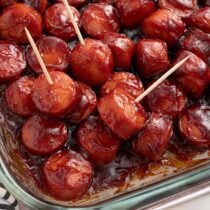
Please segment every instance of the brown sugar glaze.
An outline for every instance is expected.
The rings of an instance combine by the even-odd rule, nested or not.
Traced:
[[[189,168],[209,159],[210,153],[208,149],[198,149],[188,145],[179,139],[175,131],[175,134],[172,139],[165,154],[158,161],[150,161],[147,159],[138,157],[132,152],[130,142],[128,141],[122,144],[117,158],[109,164],[99,166],[93,165],[94,171],[94,176],[92,185],[84,197],[89,196],[102,190],[117,187],[117,193],[129,188],[131,180],[135,179],[140,180],[144,180],[144,179],[157,174],[160,167],[165,166],[174,167],[174,172]],[[10,127],[8,128],[12,131],[13,137],[13,141],[18,144],[17,149],[10,149],[10,156],[18,162],[24,162],[25,166],[21,166],[26,172],[35,182],[38,187],[42,191],[44,187],[42,183],[42,179],[40,171],[40,167],[49,156],[43,157],[30,154],[24,147],[20,141],[20,131],[25,119],[24,119],[8,110],[4,97],[5,84],[0,87],[0,112],[5,119],[4,123]],[[73,150],[81,152],[75,140],[75,131],[78,127],[74,125],[68,125],[68,140],[64,147],[65,148],[70,148]],[[209,104],[210,89],[207,89],[206,94],[198,101],[204,104]],[[198,155],[203,153],[208,151],[206,159],[193,159]],[[188,103],[191,104],[192,100]]]

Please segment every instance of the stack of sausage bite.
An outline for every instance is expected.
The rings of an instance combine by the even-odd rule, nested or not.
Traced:
[[[30,1],[0,0],[1,13],[0,18],[0,84],[6,84],[5,99],[10,110],[24,119],[24,123],[21,131],[21,143],[29,153],[42,157],[46,157],[40,169],[44,188],[48,193],[57,199],[68,200],[79,198],[87,192],[91,185],[94,174],[94,166],[107,164],[115,159],[125,142],[130,142],[133,155],[153,161],[159,160],[166,150],[174,134],[191,146],[201,148],[208,148],[210,144],[210,108],[209,104],[198,102],[205,94],[210,82],[210,6],[208,1],[189,0],[188,2],[177,0],[172,1],[168,0],[97,0],[93,1],[81,0],[68,0],[74,17],[85,38],[83,43],[76,42],[76,34],[65,7],[61,0],[47,1],[48,0]],[[190,57],[171,77],[163,82],[140,103],[134,100],[161,75],[186,56]],[[26,26],[34,39],[52,80],[52,85],[48,82],[44,75],[34,52],[29,44],[25,32]],[[76,125],[75,135],[80,149],[76,151],[69,149],[69,143],[68,126]]]

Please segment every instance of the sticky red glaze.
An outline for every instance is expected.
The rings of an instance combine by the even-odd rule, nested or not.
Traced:
[[[87,191],[91,184],[93,175],[92,168],[90,162],[86,161],[80,154],[69,150],[70,151],[63,151],[59,153],[53,155],[44,163],[43,168],[43,178],[44,184],[48,192],[52,195],[61,200],[70,200],[81,197]]]
[[[42,56],[44,62],[49,72],[50,71],[56,70],[61,71],[66,71],[69,66],[69,61],[70,49],[67,44],[66,42],[59,38],[51,36],[47,36],[40,39],[36,42],[37,47]],[[34,52],[30,46],[27,51],[26,56],[28,62],[31,68],[37,73],[42,73],[42,70],[36,57]]]
[[[135,103],[134,98],[123,89],[119,88],[121,87],[116,87],[111,93],[98,100],[97,106],[100,116],[105,123],[111,130],[114,133],[119,137],[125,140],[126,140],[130,137],[135,134],[144,126],[146,119],[146,113],[142,106],[138,103]]]
[[[202,31],[198,29],[190,29],[187,34],[181,39],[180,44],[181,48],[192,52],[202,59],[208,64],[210,65],[210,34],[205,33]]]
[[[45,27],[48,33],[52,35],[56,36],[65,40],[70,40],[75,38],[76,36],[76,34],[74,28],[68,15],[67,14],[65,7],[63,3],[55,3],[47,9],[47,10],[44,17],[44,21]],[[76,8],[71,6],[70,8],[71,8],[74,18],[76,22],[79,27],[81,26],[80,14]]]
[[[159,9],[156,11],[150,16],[143,21],[142,28],[141,28],[144,34],[147,38],[161,39],[161,40],[166,42],[169,46],[175,46],[178,40],[184,32],[185,27],[183,22],[180,17],[179,17],[174,13],[169,10],[165,9]]]
[[[0,0],[0,7],[4,7],[14,4],[17,0]]]
[[[43,73],[35,80],[34,84],[34,88],[32,92],[32,95],[33,101],[37,109],[41,112],[52,117],[61,116],[66,114],[69,113],[74,110],[79,102],[81,96],[77,86],[75,82],[66,74],[62,72],[58,71],[52,71],[49,73],[52,79],[53,83],[52,85],[48,83]]]
[[[48,1],[46,0],[24,0],[24,4],[25,3],[30,6],[37,10],[39,13],[44,14],[46,10],[48,3]]]
[[[195,27],[202,30],[207,33],[210,33],[210,7],[205,7],[203,8],[202,8],[193,13],[191,16],[185,19],[185,24],[186,22],[187,26]]]
[[[70,63],[71,69],[73,74],[76,79],[87,84],[91,86],[97,86],[103,84],[108,78],[110,74],[113,69],[114,64],[113,63],[113,58],[111,50],[109,49],[107,45],[106,45],[100,41],[91,39],[85,39],[85,45],[78,44],[73,50],[70,56]]]
[[[4,83],[9,80],[15,78],[23,73],[26,67],[26,63],[25,56],[21,49],[17,46],[6,42],[1,42],[0,45],[0,83]]]
[[[28,76],[24,76],[19,79],[15,81],[7,87],[6,91],[5,92],[5,96],[7,104],[10,110],[17,114],[21,115],[22,116],[30,116],[34,114],[36,110],[34,104],[32,100],[32,96],[31,94],[34,83],[35,78]]]
[[[85,0],[68,0],[69,4],[70,5],[76,7],[80,7],[84,5],[89,1]],[[56,0],[56,2],[61,2],[61,3],[64,1],[60,0]]]
[[[147,122],[146,126],[139,132],[137,136],[134,140],[132,146],[133,144],[133,149],[135,153],[141,156],[148,158],[152,160],[156,160],[159,159],[166,150],[170,140],[173,134],[173,124],[172,120],[168,117],[161,114],[155,114],[153,112]]]
[[[152,111],[152,112],[165,114],[173,117],[177,117],[182,111],[185,107],[187,103],[187,99],[186,95],[180,87],[173,82],[171,81],[166,80],[162,83],[146,97],[145,101],[148,109]]]
[[[22,44],[23,43],[27,43],[28,41],[27,36],[26,38],[24,27],[27,27],[30,32],[32,36],[35,40],[40,38],[42,34],[42,20],[40,15],[37,11],[30,7],[24,4],[18,3],[17,3],[6,8],[3,12],[0,17],[0,37],[4,39],[11,40],[18,43]]]
[[[194,145],[199,147],[203,147],[210,146],[210,107],[206,105],[192,105],[186,110],[180,118],[179,121],[179,130],[183,139],[187,141],[189,144]]]
[[[124,34],[115,33],[111,32],[108,32],[101,36],[101,41],[108,45],[112,52],[114,60],[115,68],[120,68],[124,70],[128,70],[130,68],[133,56],[134,56],[135,50],[135,46],[134,42],[130,39]]]
[[[113,5],[115,4],[113,3],[115,3],[119,0],[93,0],[93,2],[102,3],[107,3]]]
[[[108,79],[105,84],[101,87],[100,92],[100,94],[102,97],[108,94],[116,88],[117,86],[121,88],[124,88],[125,91],[135,98],[139,96],[140,94],[144,92],[144,88],[142,83],[140,79],[138,77],[131,73],[127,72],[113,72]]]
[[[81,148],[87,153],[91,161],[95,162],[97,164],[106,164],[112,161],[116,156],[119,149],[120,143],[120,139],[113,134],[109,129],[101,120],[98,116],[90,116],[87,120],[80,124],[80,125],[77,131],[77,139]]]
[[[153,1],[151,0],[117,0],[115,4],[115,5],[119,12],[121,21],[123,26],[126,28],[134,28],[140,26],[143,20],[155,11],[155,5]]]
[[[167,9],[173,12],[177,15],[181,17],[185,17],[189,16],[198,8],[197,1],[198,0],[187,0],[189,1],[183,0],[159,0],[158,3],[159,7],[162,8]]]
[[[38,155],[48,155],[59,150],[65,143],[67,139],[67,128],[65,124],[62,121],[45,119],[37,115],[30,117],[24,124],[22,130],[21,137],[22,135],[22,142],[23,144],[27,149],[30,153]]]
[[[120,28],[120,23],[118,18],[116,9],[111,5],[110,4],[102,3],[95,3],[93,4],[89,4],[85,10],[84,11],[82,17],[82,25],[85,32],[91,37],[95,38],[99,38],[103,33],[108,32],[118,32]]]
[[[137,69],[142,77],[150,77],[158,74],[167,70],[169,66],[167,47],[166,43],[160,40],[148,39],[142,39],[138,42],[137,46],[136,55],[136,63]]]
[[[83,83],[77,82],[77,83],[82,95],[80,101],[76,107],[76,109],[67,117],[69,121],[75,123],[79,123],[83,120],[85,119],[95,111],[96,107],[97,100],[95,92],[88,86]]]
[[[185,91],[190,97],[194,99],[198,99],[203,95],[208,83],[209,72],[207,64],[204,61],[194,54],[188,51],[182,50],[177,55],[175,60],[173,64],[177,63],[182,59],[189,55],[190,55],[190,57],[174,74],[174,75],[176,79],[181,85]]]

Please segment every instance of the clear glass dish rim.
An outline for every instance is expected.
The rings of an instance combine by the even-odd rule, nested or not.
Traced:
[[[106,209],[118,209],[122,208],[127,210],[128,209],[133,209],[138,207],[138,209],[142,209],[156,202],[160,201],[161,198],[165,198],[175,194],[179,192],[187,190],[201,183],[205,182],[210,181],[210,161],[208,161],[204,164],[196,167],[180,174],[170,177],[157,183],[152,184],[143,188],[131,191],[100,203],[88,206],[82,207],[70,207],[53,204],[35,197],[27,192],[17,183],[15,179],[10,173],[2,157],[0,157],[0,180],[3,184],[17,199],[21,201],[25,204],[32,209],[47,210],[70,210],[75,209],[73,210],[85,209],[83,210],[97,209],[97,210],[101,209],[105,210]]]

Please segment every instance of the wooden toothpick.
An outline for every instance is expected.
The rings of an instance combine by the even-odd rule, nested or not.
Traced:
[[[64,5],[65,5],[67,13],[73,25],[74,29],[81,44],[84,45],[85,43],[81,33],[77,24],[74,17],[71,9],[69,4],[67,0],[62,0]]]
[[[24,30],[25,28],[25,32],[28,40],[37,58],[43,72],[48,82],[48,83],[52,85],[53,83],[52,79],[51,78],[44,62],[41,56],[35,43],[28,29],[25,26]]]
[[[160,84],[166,79],[181,66],[187,61],[190,56],[189,54],[188,56],[183,59],[175,65],[164,74],[156,81],[150,86],[140,95],[135,99],[135,102],[139,102],[152,91]]]

